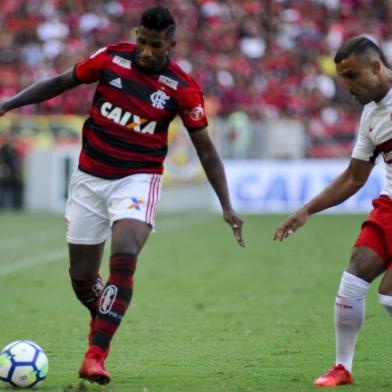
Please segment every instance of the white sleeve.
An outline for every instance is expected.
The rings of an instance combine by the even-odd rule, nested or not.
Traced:
[[[361,117],[357,138],[353,150],[351,157],[354,158],[370,162],[374,162],[375,158],[375,151],[376,147],[372,141],[369,136],[369,126],[366,111],[364,110]]]

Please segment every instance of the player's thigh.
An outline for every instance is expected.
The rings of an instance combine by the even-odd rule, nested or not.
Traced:
[[[111,254],[125,253],[129,253],[137,256],[140,252],[149,236],[152,230],[150,225],[140,220],[128,218],[130,219],[122,219],[115,221],[112,228]]]
[[[78,245],[95,245],[103,243],[106,241],[110,234],[110,220],[82,206],[76,204],[69,208],[66,209],[66,237],[68,243]]]
[[[66,229],[66,235],[68,243],[82,245],[96,245],[104,242],[110,234],[110,221],[107,209],[106,200],[101,196],[102,180],[78,171],[72,176],[68,199],[66,205],[65,213]]]
[[[119,180],[113,183],[113,188],[108,197],[108,211],[112,227],[112,254],[121,253],[131,253],[137,256],[141,250],[150,233],[154,229],[155,215],[161,191],[161,182],[162,176],[157,174],[135,174]]]
[[[83,280],[89,280],[97,277],[103,254],[105,242],[110,233],[110,224],[109,220],[75,203],[71,208],[67,208],[66,214],[68,223],[67,236],[70,264],[70,273],[73,278]]]
[[[152,228],[154,228],[155,218],[156,211],[161,192],[161,186],[162,176],[157,174],[148,174],[144,173],[129,176],[113,182],[109,193],[107,197],[108,213],[110,219],[111,225],[120,220],[126,219],[130,219],[142,221]]]
[[[384,272],[386,268],[384,260],[380,257],[376,251],[368,247],[364,246],[355,246],[353,250],[351,258],[347,271],[348,272],[368,282],[371,282],[377,277]]]

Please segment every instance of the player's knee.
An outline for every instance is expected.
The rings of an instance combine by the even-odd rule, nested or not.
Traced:
[[[72,282],[80,282],[80,283],[84,282],[88,282],[94,280],[96,280],[97,274],[95,271],[91,271],[90,269],[83,266],[73,266],[69,268],[69,274]]]
[[[111,244],[112,254],[126,253],[135,255],[137,256],[140,252],[151,231],[151,227],[145,222],[140,221],[131,219],[123,219],[117,221],[113,224],[112,231],[112,239]]]
[[[117,238],[112,239],[111,250],[112,248],[112,254],[128,254],[133,255],[137,257],[142,247],[142,245],[137,242],[134,238],[121,238],[115,237]]]
[[[372,249],[365,247],[354,247],[352,255],[347,271],[359,278],[367,282],[372,282],[382,271],[384,267],[384,263],[381,259]]]
[[[342,276],[338,292],[338,295],[342,297],[353,298],[364,298],[369,290],[369,283],[349,272],[345,271]]]
[[[378,294],[379,301],[381,304],[392,317],[392,296],[379,293]]]

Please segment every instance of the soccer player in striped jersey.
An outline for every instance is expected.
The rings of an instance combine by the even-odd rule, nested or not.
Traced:
[[[312,199],[280,225],[277,229],[274,238],[281,241],[305,224],[310,215],[341,203],[357,192],[366,182],[378,156],[382,156],[385,163],[386,179],[385,187],[380,196],[373,201],[373,209],[362,225],[361,231],[354,245],[348,268],[343,272],[335,303],[336,357],[334,367],[314,381],[315,386],[331,387],[352,383],[352,365],[356,341],[365,317],[365,299],[372,281],[383,274],[378,290],[379,301],[391,316],[392,314],[392,162],[392,73],[380,48],[372,41],[365,37],[356,37],[347,41],[338,51],[334,59],[339,76],[343,78],[350,93],[364,106],[359,126],[359,131],[350,162],[346,170],[318,195]]]
[[[156,6],[145,11],[141,17],[137,32],[136,44],[123,43],[106,46],[64,73],[36,83],[0,104],[0,116],[12,109],[49,99],[82,83],[98,82],[90,114],[83,127],[83,137],[78,169],[72,177],[66,209],[67,239],[69,246],[71,282],[76,296],[91,312],[89,346],[79,372],[81,378],[106,385],[112,378],[104,366],[111,341],[131,301],[136,260],[154,225],[154,217],[161,190],[163,162],[167,152],[168,125],[178,114],[188,131],[209,181],[218,197],[222,207],[224,220],[229,224],[239,245],[244,246],[242,235],[242,221],[232,209],[227,187],[224,170],[221,160],[209,137],[202,93],[197,83],[169,58],[169,54],[175,43],[175,21],[167,8]],[[111,233],[110,275],[105,285],[102,281],[99,272],[105,241]]]

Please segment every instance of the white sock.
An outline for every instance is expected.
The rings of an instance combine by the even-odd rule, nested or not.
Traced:
[[[391,316],[392,316],[392,296],[389,296],[378,293],[379,300],[382,305]]]
[[[351,372],[356,340],[364,320],[365,312],[365,298],[371,284],[345,271],[342,276],[340,285],[335,304],[335,322],[336,344],[336,364],[342,364],[347,370]]]

